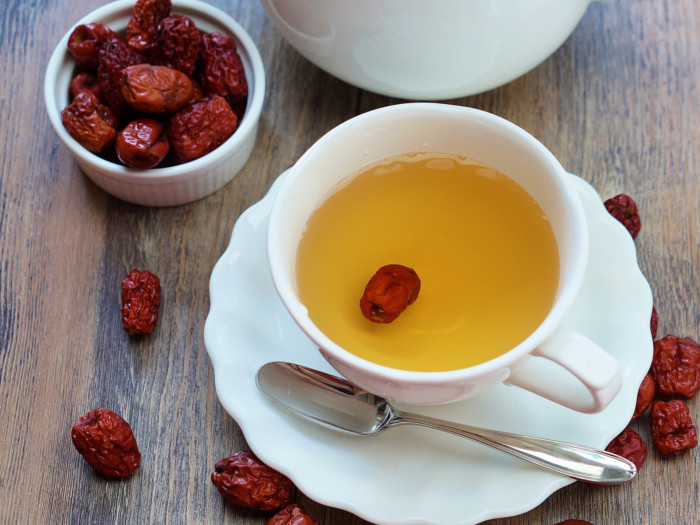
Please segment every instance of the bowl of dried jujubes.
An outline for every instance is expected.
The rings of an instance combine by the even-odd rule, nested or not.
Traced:
[[[83,172],[101,188],[119,198],[142,205],[167,206],[191,202],[214,192],[232,179],[248,160],[254,145],[265,92],[264,68],[259,53],[253,41],[241,25],[221,10],[196,0],[118,0],[89,13],[70,28],[59,42],[48,63],[45,80],[45,101],[49,117],[59,138],[71,152]]]

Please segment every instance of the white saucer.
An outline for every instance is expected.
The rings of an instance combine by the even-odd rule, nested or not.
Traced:
[[[502,453],[451,435],[416,427],[400,427],[375,437],[362,438],[340,434],[287,415],[264,399],[255,386],[255,372],[264,363],[275,360],[290,361],[335,373],[290,317],[276,295],[267,266],[266,247],[267,219],[282,173],[266,197],[242,214],[235,226],[229,246],[213,270],[210,283],[211,307],[204,330],[205,343],[213,365],[217,392],[223,406],[239,425],[253,451],[265,462],[290,477],[307,496],[326,505],[344,509],[377,524],[465,525],[526,512],[572,480],[545,472]],[[638,267],[634,242],[623,226],[608,214],[595,190],[581,178],[571,175],[587,214],[591,238],[590,261],[582,290],[564,322],[582,332],[618,359],[623,379],[622,391],[605,411],[591,416],[571,411],[515,387],[499,385],[486,394],[454,404],[421,408],[417,411],[453,421],[584,444],[601,448],[626,427],[634,409],[638,386],[651,365],[652,341],[649,326],[652,303],[651,289]]]

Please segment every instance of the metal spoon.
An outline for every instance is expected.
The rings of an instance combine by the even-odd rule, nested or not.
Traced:
[[[453,423],[396,409],[384,399],[363,390],[344,379],[296,364],[281,362],[270,362],[261,367],[256,378],[258,388],[272,400],[291,413],[336,430],[357,435],[372,435],[402,424],[414,424],[440,430],[467,438],[507,453],[561,475],[593,483],[616,484],[630,480],[636,475],[636,468],[633,463],[615,454],[575,444],[478,428],[466,425]]]

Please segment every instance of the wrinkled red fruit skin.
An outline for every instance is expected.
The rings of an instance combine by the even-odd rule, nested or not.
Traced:
[[[650,373],[647,373],[641,382],[637,397],[636,405],[631,421],[638,419],[650,405],[654,397],[656,389],[654,380]]]
[[[123,281],[121,287],[121,296],[122,306],[121,310],[123,329],[130,335],[150,334],[155,327],[158,317],[158,310],[160,303],[161,290],[159,278],[155,275],[147,271],[140,271],[134,268]]]
[[[81,90],[73,99],[71,103],[62,110],[61,115],[62,124],[71,136],[86,149],[94,153],[101,153],[114,143],[117,134],[118,120],[116,116],[107,106],[103,105],[91,90]]]
[[[70,35],[67,46],[69,53],[78,66],[91,72],[95,72],[98,66],[99,60],[99,51],[102,45],[110,40],[122,40],[113,30],[100,23],[96,22],[77,26]]]
[[[242,451],[220,460],[215,465],[215,472],[211,474],[211,481],[225,499],[237,505],[266,511],[277,510],[291,503],[293,484],[287,477],[263,463],[251,451]]]
[[[130,426],[121,416],[105,408],[98,408],[87,413],[72,427],[71,436],[74,446],[92,468],[105,476],[125,478],[129,476],[139,467],[141,456],[134,436]]]
[[[126,33],[126,42],[130,48],[139,53],[147,54],[152,51],[158,36],[158,26],[161,20],[170,14],[171,6],[171,0],[137,0],[132,11],[132,16],[127,24]]]
[[[171,148],[178,162],[182,163],[191,161],[201,157],[217,148],[231,136],[237,127],[237,119],[226,99],[217,95],[213,95],[199,100],[190,104],[175,114],[171,119],[168,134]]]
[[[672,335],[668,335],[654,343],[654,354],[650,371],[656,382],[657,393],[666,397],[689,399],[693,398],[700,388],[700,345],[688,337],[681,339]]]
[[[622,223],[631,235],[635,240],[641,229],[641,220],[639,214],[637,205],[631,197],[625,194],[619,194],[605,201],[604,205],[608,212],[620,222]]]
[[[183,72],[164,66],[156,66],[148,64],[136,64],[123,69],[121,75],[122,84],[121,89],[124,100],[133,108],[144,113],[161,113],[178,111],[188,104],[193,96],[194,88],[190,79]]]
[[[634,430],[627,428],[620,434],[607,446],[605,450],[623,457],[631,461],[635,464],[638,472],[641,469],[647,457],[647,448],[642,439]]]
[[[225,97],[232,106],[248,95],[248,89],[246,77],[242,62],[237,51],[237,45],[232,37],[217,32],[213,32],[202,36],[202,48],[200,54],[202,64],[201,83],[206,95],[214,94]]]
[[[194,74],[202,43],[202,37],[194,22],[186,16],[175,14],[160,20],[155,52],[155,60],[157,64],[170,67],[179,70],[191,78]]]
[[[391,323],[410,305],[417,299],[420,291],[421,282],[416,272],[411,268],[397,264],[389,264],[379,268],[368,282],[360,300],[360,309],[365,318],[376,323]]]
[[[654,444],[657,450],[663,457],[670,457],[684,453],[697,446],[697,429],[692,423],[688,407],[682,400],[673,400],[666,402],[657,399],[651,403],[650,416],[650,422]]]
[[[267,521],[265,525],[318,525],[305,511],[300,505],[294,503],[289,505],[280,511]]]
[[[169,151],[169,143],[162,124],[152,119],[138,119],[129,123],[118,135],[116,143],[116,152],[120,161],[131,168],[140,169],[148,169],[156,167],[167,155]]]

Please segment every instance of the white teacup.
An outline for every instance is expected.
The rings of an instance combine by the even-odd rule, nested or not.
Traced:
[[[550,152],[527,132],[502,118],[475,109],[436,103],[408,103],[383,108],[360,115],[331,130],[309,149],[290,170],[273,203],[268,232],[268,252],[272,278],[280,298],[298,325],[319,347],[323,356],[339,373],[366,390],[399,402],[414,404],[435,404],[451,402],[478,394],[502,382],[521,387],[569,408],[590,413],[605,409],[621,387],[621,377],[615,359],[583,335],[560,326],[562,318],[578,293],[586,269],[588,256],[588,230],[583,208],[566,172]],[[299,297],[296,285],[296,260],[298,244],[310,215],[344,178],[379,160],[412,152],[435,152],[461,155],[481,162],[507,175],[527,191],[543,209],[551,224],[559,251],[560,277],[554,304],[545,319],[532,334],[509,351],[487,362],[464,369],[440,372],[418,372],[394,369],[364,360],[336,344],[313,323]]]

